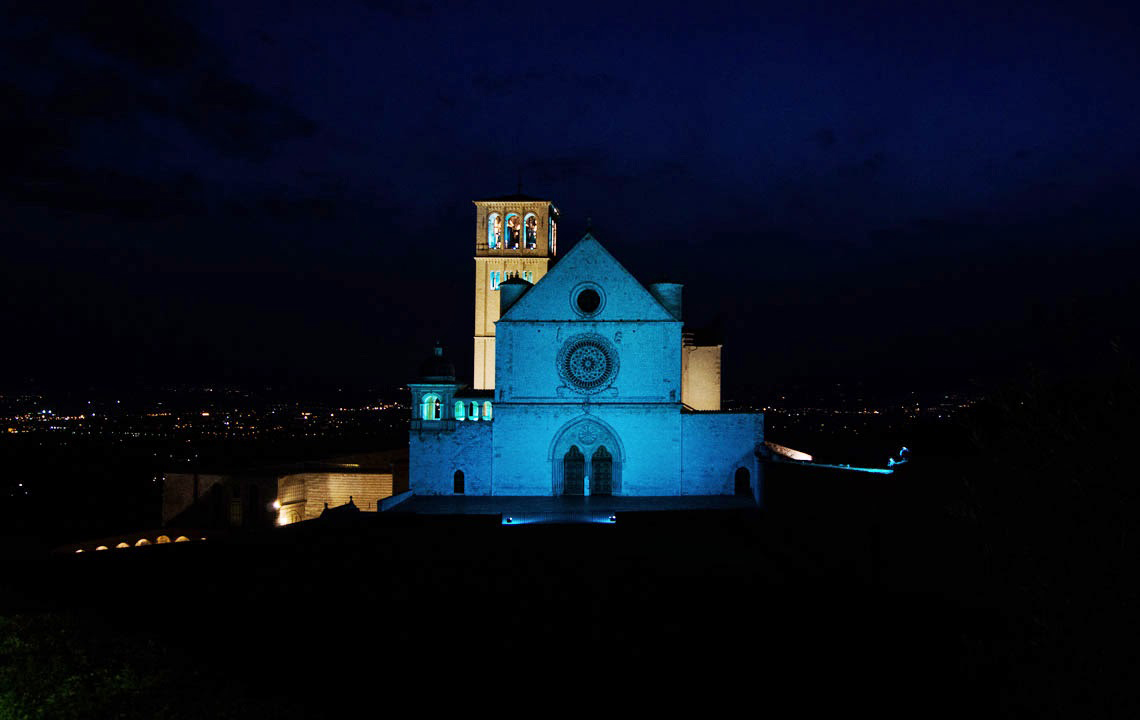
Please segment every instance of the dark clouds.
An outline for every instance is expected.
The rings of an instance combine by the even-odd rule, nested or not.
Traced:
[[[563,211],[562,250],[592,221],[598,235],[639,277],[680,279],[695,324],[723,317],[728,381],[792,371],[965,372],[1042,347],[1044,317],[1080,317],[1081,335],[1134,327],[1127,241],[1137,228],[1139,42],[1129,12],[992,4],[976,11],[877,5],[729,6],[574,4],[539,10],[522,2],[460,7],[419,2],[346,0],[318,5],[282,3],[69,2],[19,7],[0,31],[5,72],[0,82],[4,271],[18,292],[5,317],[34,351],[4,360],[17,375],[50,367],[73,346],[120,338],[93,375],[111,371],[132,347],[131,371],[254,375],[268,363],[287,375],[291,356],[311,376],[401,379],[420,345],[451,337],[460,367],[470,352],[472,199],[522,189],[551,197]],[[289,353],[272,350],[287,335],[305,349]],[[352,349],[341,355],[316,350],[329,344]]]
[[[3,129],[3,153],[12,160],[4,187],[10,197],[36,204],[81,211],[123,212],[129,216],[161,214],[180,205],[180,212],[193,214],[199,210],[185,188],[197,181],[191,168],[216,154],[254,162],[266,160],[283,141],[312,136],[316,125],[283,102],[231,74],[223,50],[207,40],[191,19],[180,14],[181,4],[76,2],[23,7],[4,31],[6,66],[24,69],[6,75],[2,98],[7,111]]]

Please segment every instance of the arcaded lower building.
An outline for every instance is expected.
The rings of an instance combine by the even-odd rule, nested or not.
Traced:
[[[749,494],[759,499],[761,476],[758,452],[763,442],[763,414],[720,411],[720,344],[695,344],[683,325],[681,285],[666,282],[643,286],[589,233],[555,263],[557,212],[550,201],[523,195],[476,202],[476,301],[474,389],[456,382],[455,371],[438,347],[410,388],[412,393],[409,476],[410,488],[417,495],[485,495],[508,496],[593,495],[659,496]]]

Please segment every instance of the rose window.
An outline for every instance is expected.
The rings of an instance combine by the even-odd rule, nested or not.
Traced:
[[[580,391],[589,392],[600,390],[609,384],[616,374],[618,365],[616,350],[608,341],[598,335],[586,335],[571,339],[559,352],[558,365],[559,374],[569,384]]]

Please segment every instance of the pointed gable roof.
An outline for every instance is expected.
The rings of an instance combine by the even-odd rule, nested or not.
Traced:
[[[676,322],[673,317],[601,244],[592,234],[587,233],[528,291],[500,318],[499,322],[588,320],[601,322],[624,320]],[[603,296],[603,305],[596,315],[584,317],[572,306],[575,290],[583,283],[589,283],[597,287]]]

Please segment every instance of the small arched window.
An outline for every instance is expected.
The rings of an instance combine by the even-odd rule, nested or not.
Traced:
[[[524,241],[526,249],[533,249],[537,247],[537,237],[538,231],[537,216],[533,213],[528,213],[524,219]]]
[[[464,473],[460,470],[456,470],[453,477],[453,490],[454,494],[465,494],[465,480]]]
[[[486,420],[492,420],[492,405],[491,401],[485,401],[483,404],[483,418]]]
[[[515,213],[511,213],[507,215],[506,224],[506,245],[507,249],[518,249],[520,244],[521,224],[521,219],[519,215]]]
[[[454,409],[455,419],[461,421],[466,419],[466,404],[462,401],[456,401],[454,405]]]
[[[503,223],[502,216],[498,213],[491,213],[488,218],[487,241],[488,247],[492,249],[498,248],[502,246],[503,230]]]
[[[734,494],[738,496],[748,496],[752,495],[750,476],[749,469],[741,467],[734,472]]]
[[[470,404],[470,416],[473,421],[479,419],[479,405],[478,401],[472,401]]]
[[[429,394],[424,396],[421,406],[421,416],[423,420],[441,420],[441,397],[435,394]]]

